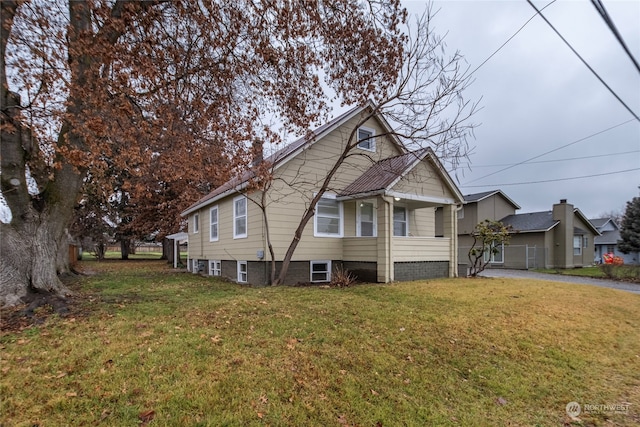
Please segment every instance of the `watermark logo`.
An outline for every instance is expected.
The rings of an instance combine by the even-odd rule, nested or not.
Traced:
[[[581,414],[603,414],[607,413],[628,414],[630,403],[612,404],[584,404],[581,406],[578,402],[572,401],[567,404],[565,408],[567,415],[573,419],[575,419]]]
[[[572,418],[576,418],[580,415],[581,411],[581,407],[579,403],[574,401],[572,401],[567,404],[565,409],[568,416]]]

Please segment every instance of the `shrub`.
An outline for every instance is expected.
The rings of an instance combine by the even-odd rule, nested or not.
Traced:
[[[628,265],[616,264],[610,263],[612,264],[602,264],[600,267],[603,272],[607,278],[611,279],[620,280],[629,280],[635,282],[640,282],[640,266],[636,265]]]
[[[356,282],[356,277],[352,273],[340,266],[334,271],[332,275],[332,279],[330,283],[331,286],[340,287],[347,287],[351,285]]]

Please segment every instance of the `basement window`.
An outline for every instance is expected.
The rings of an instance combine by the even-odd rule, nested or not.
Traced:
[[[209,274],[213,276],[220,276],[221,274],[221,261],[219,260],[210,260],[209,263]]]
[[[311,271],[311,282],[331,282],[331,261],[327,260],[322,261],[311,261],[310,269]]]

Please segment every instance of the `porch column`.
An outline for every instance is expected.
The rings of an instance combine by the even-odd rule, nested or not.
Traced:
[[[449,252],[449,277],[458,277],[458,247],[457,224],[457,205],[445,205],[443,208],[443,237],[450,239]]]
[[[386,283],[394,281],[393,251],[393,197],[379,197],[377,212],[377,220],[378,224],[377,235],[377,282]]]

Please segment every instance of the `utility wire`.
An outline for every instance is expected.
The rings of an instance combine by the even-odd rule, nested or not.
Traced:
[[[605,22],[616,38],[623,48],[626,53],[634,64],[637,70],[640,72],[640,64],[636,60],[630,51],[610,16],[606,10],[603,3],[599,0],[591,0],[591,2],[594,6]]]
[[[617,153],[612,153],[602,154],[590,156],[585,156],[568,158],[547,160],[538,161],[526,162],[526,164],[536,164],[558,162],[587,159],[594,158],[600,158],[614,156],[636,153],[640,153],[640,150],[632,150],[634,151],[629,151]],[[496,164],[492,165],[474,165],[474,168],[511,166],[513,166],[516,164]]]
[[[489,174],[480,177],[468,182],[467,184],[475,182],[485,178],[502,172],[517,166],[527,163],[531,161],[539,158],[551,153],[583,141],[606,132],[613,129],[634,121],[631,119],[626,121],[597,132],[561,146],[528,159],[514,164]],[[463,183],[462,186],[466,186]]]
[[[636,120],[640,122],[640,117],[628,107],[626,103],[612,90],[596,72],[579,54],[563,36],[559,32],[532,2],[531,0],[526,0],[529,4],[540,16],[554,31],[562,40],[574,53],[583,63],[598,79],[610,92],[635,118]]]
[[[596,174],[574,177],[553,179],[547,180],[534,181],[530,181],[514,183],[491,184],[481,185],[461,185],[462,188],[492,187],[514,186],[519,185],[523,185],[544,183],[564,181],[574,180],[588,178],[610,175],[640,170],[640,168],[635,168],[624,170],[611,172]]]
[[[515,37],[519,32],[525,28],[525,26],[537,16],[537,12],[529,18],[514,34],[510,37],[496,50],[479,65],[468,75],[472,75],[486,63],[495,55]],[[553,0],[543,7],[540,11],[545,9],[557,0]]]

